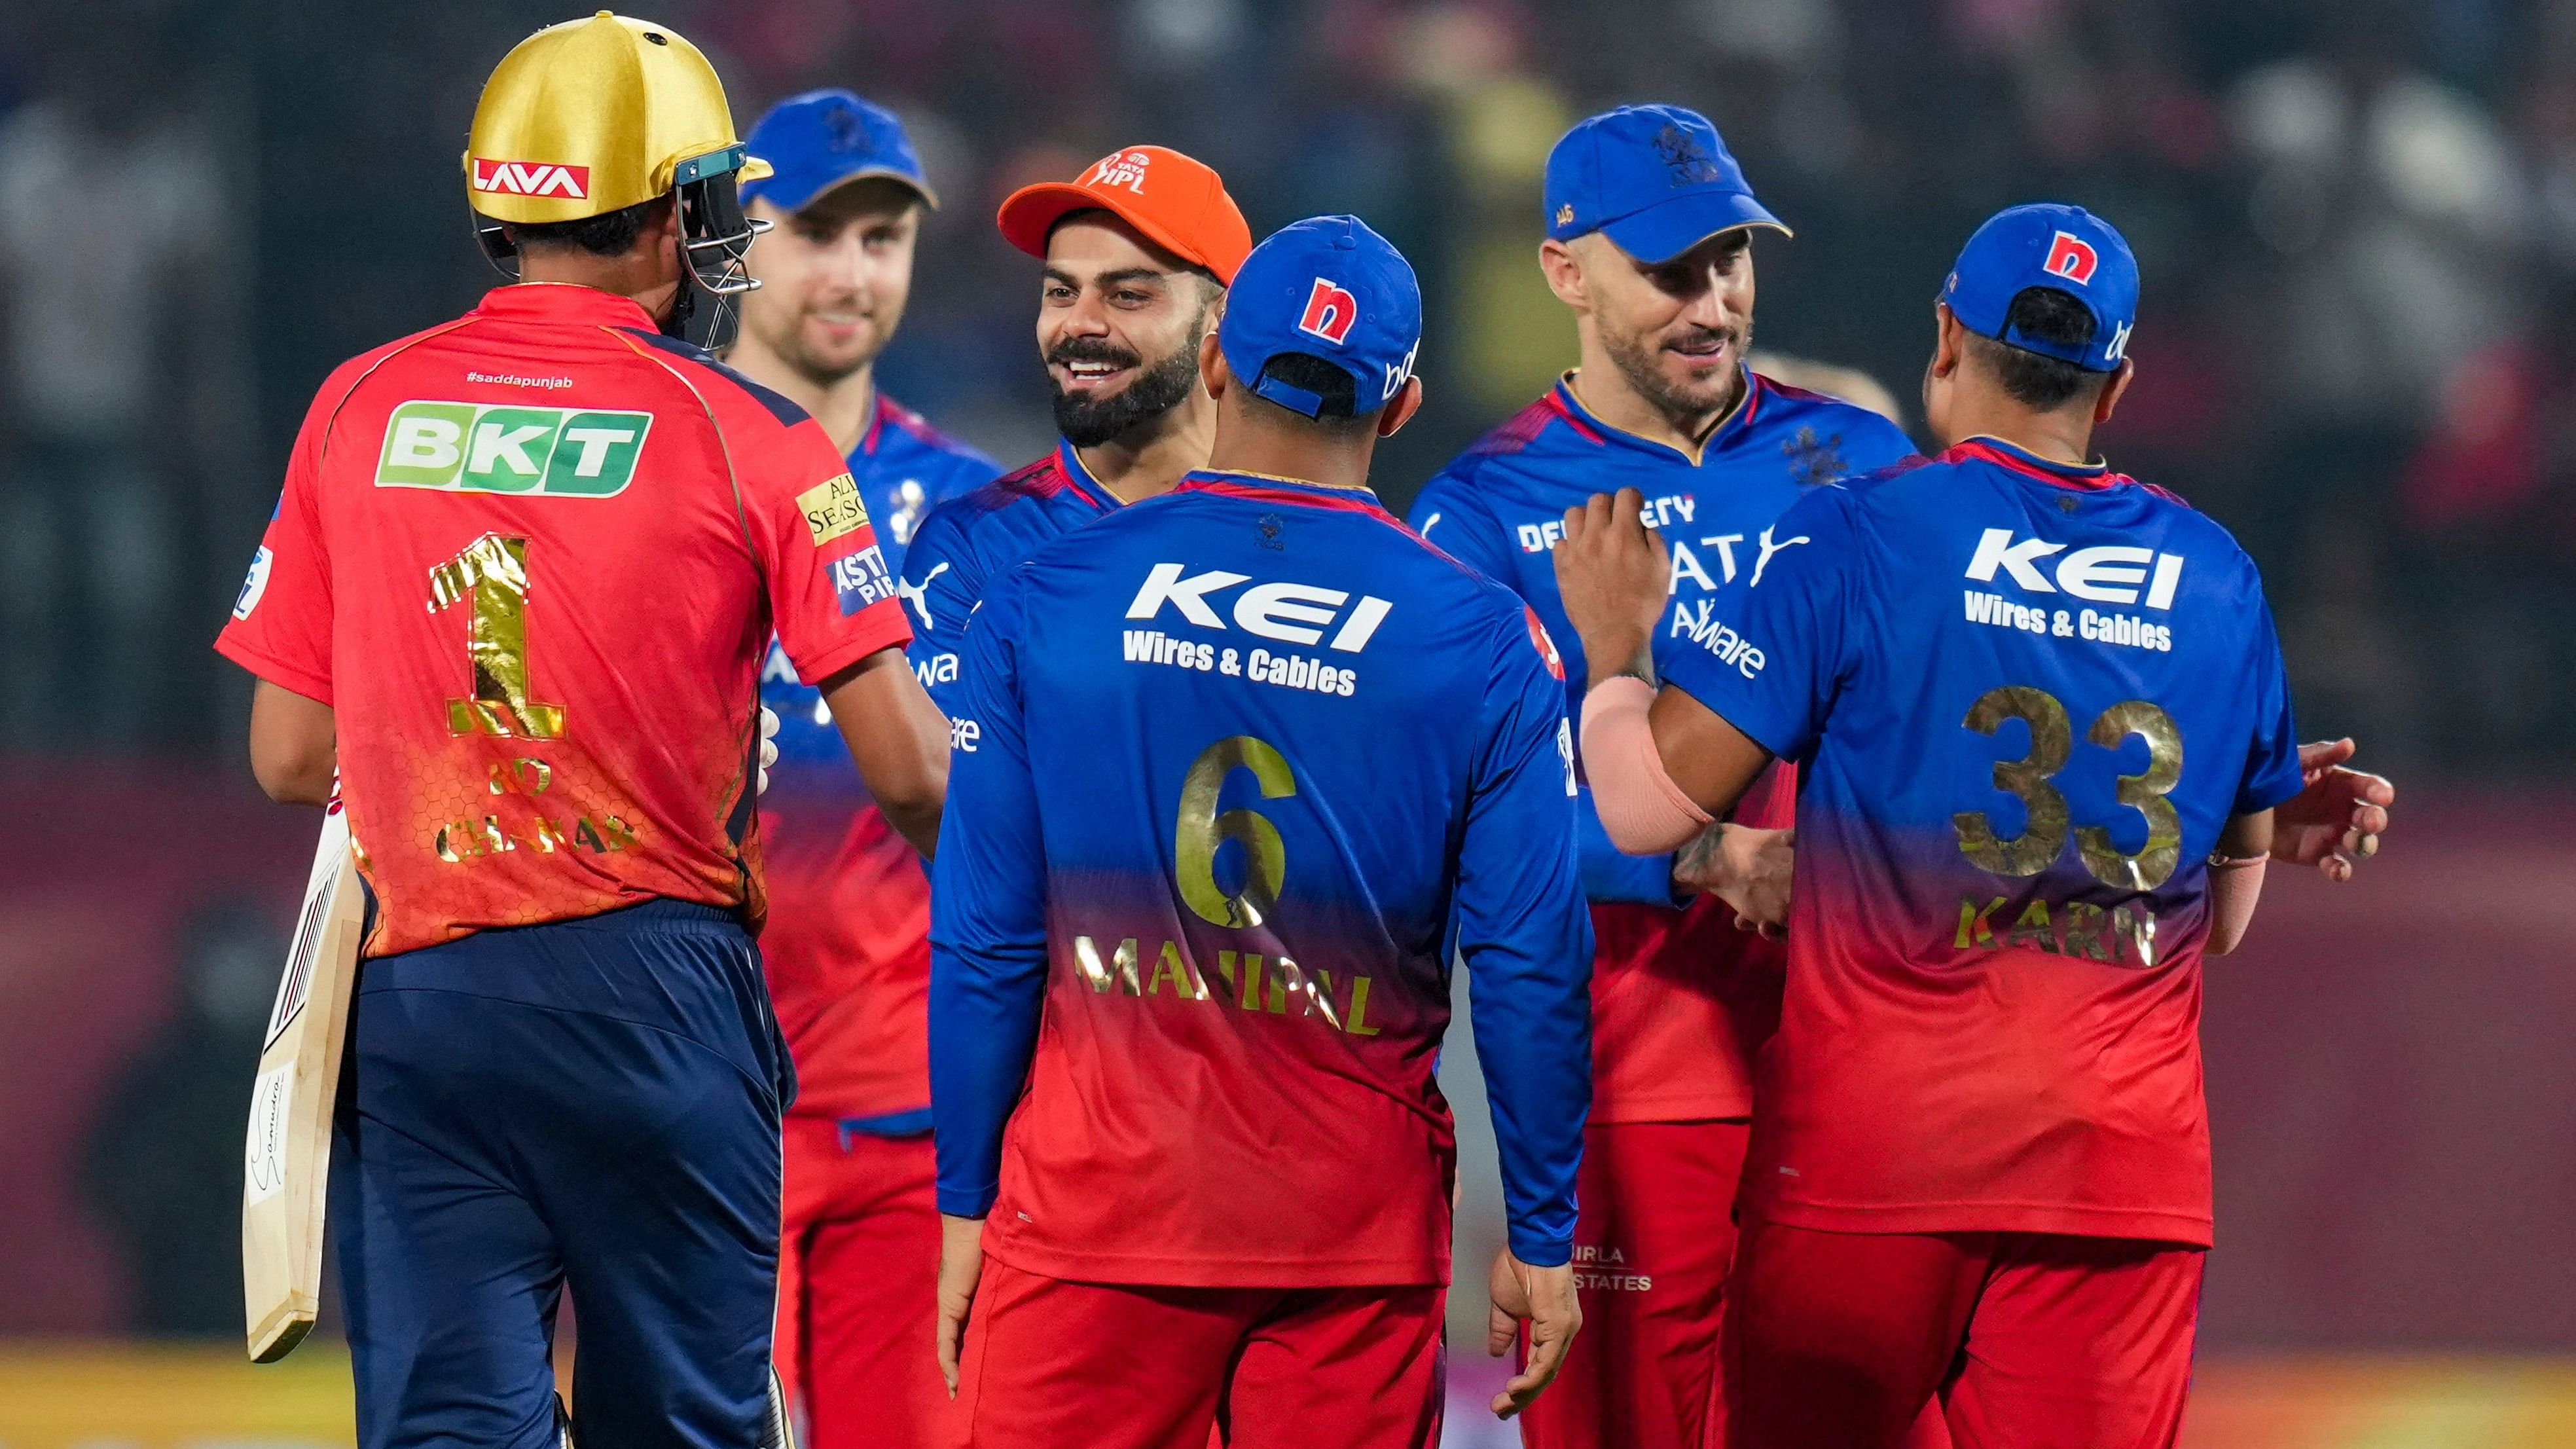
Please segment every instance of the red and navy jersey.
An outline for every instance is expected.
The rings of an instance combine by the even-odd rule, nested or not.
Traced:
[[[2210,855],[2228,818],[2273,807],[2301,789],[2288,687],[2257,569],[2225,530],[2169,494],[2103,468],[2052,464],[2006,444],[1978,438],[1922,463],[1817,492],[1776,521],[1772,554],[1716,598],[1706,627],[1658,641],[1659,673],[1802,771],[1787,990],[1779,1031],[1763,1052],[1747,1191],[1772,1220],[1824,1230],[1919,1233],[2000,1230],[2210,1243],[2210,1169],[2198,1036]]]
[[[761,797],[762,835],[772,915],[761,947],[778,1018],[796,1059],[800,1083],[797,1111],[889,1130],[927,1130],[928,1093],[922,1016],[928,976],[928,885],[916,853],[870,804],[846,746],[816,688],[800,680],[782,645],[774,640],[761,675],[762,701],[782,719],[769,791]],[[900,573],[905,546],[932,507],[992,480],[1000,470],[989,459],[879,392],[872,422],[846,458],[860,503],[874,525],[890,570]]]
[[[1572,748],[1552,646],[1520,601],[1414,536],[1363,491],[1211,471],[1066,535],[990,584],[967,640],[948,801],[934,872],[931,1049],[942,1211],[990,1216],[986,1250],[1021,1270],[1089,1281],[1189,1285],[1399,1284],[1446,1281],[1455,1130],[1433,1072],[1449,1012],[1452,949],[1473,974],[1474,1026],[1493,1106],[1513,1250],[1536,1264],[1568,1261],[1588,1083],[1588,927],[1575,868]]]
[[[1053,539],[1122,507],[1119,499],[1089,474],[1071,443],[1060,439],[1054,452],[939,507],[920,525],[900,572],[899,589],[917,627],[909,658],[935,702],[954,719],[965,631],[989,584]]]
[[[1680,636],[1705,625],[1715,591],[1756,566],[1767,547],[1765,530],[1782,511],[1817,486],[1915,455],[1903,432],[1878,414],[1748,372],[1741,403],[1694,452],[1613,428],[1583,407],[1568,379],[1484,438],[1428,483],[1412,505],[1411,518],[1429,540],[1511,588],[1530,604],[1567,653],[1568,717],[1579,722],[1584,667],[1580,641],[1561,611],[1552,559],[1565,511],[1595,494],[1633,485],[1646,496],[1646,517],[1671,547],[1673,611],[1665,633]],[[1628,858],[1609,845],[1586,790],[1581,814],[1583,875],[1600,945],[1594,980],[1595,1121],[1667,1121],[1744,1116],[1750,1108],[1749,1043],[1766,1033],[1777,1000],[1779,947],[1733,927],[1733,911],[1713,897],[1677,901],[1671,885],[1671,857]],[[1740,804],[1733,819],[1749,825],[1786,826],[1794,782],[1775,776]]]
[[[484,929],[585,916],[658,896],[740,908],[756,926],[764,908],[752,793],[758,666],[774,630],[800,677],[815,681],[909,638],[890,575],[846,465],[817,422],[691,345],[664,337],[633,301],[575,285],[500,287],[465,317],[344,363],[321,388],[298,436],[280,505],[217,649],[267,680],[335,707],[343,797],[379,911],[368,954],[405,952]]]

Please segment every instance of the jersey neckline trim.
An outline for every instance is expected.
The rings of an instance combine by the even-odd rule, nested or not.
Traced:
[[[2045,458],[2007,440],[1979,434],[1954,444],[1937,456],[1939,462],[1983,461],[2051,485],[2087,491],[2100,491],[2134,481],[2123,474],[2113,472],[2106,461],[2098,459],[2088,464],[2071,464]]]
[[[1687,448],[1639,434],[1607,422],[1582,402],[1572,387],[1580,368],[1570,368],[1561,374],[1551,394],[1579,428],[1663,455],[1679,455],[1695,468],[1734,431],[1750,426],[1758,410],[1761,379],[1741,362],[1737,370],[1741,385],[1737,398],[1728,411],[1715,421],[1695,446]]]
[[[1059,467],[1071,486],[1105,511],[1113,511],[1124,506],[1123,501],[1095,478],[1079,458],[1078,451],[1070,441],[1060,437],[1057,452]]]

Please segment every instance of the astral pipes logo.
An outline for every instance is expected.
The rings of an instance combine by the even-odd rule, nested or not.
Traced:
[[[375,482],[377,486],[579,497],[607,497],[627,488],[654,416],[648,412],[478,405],[470,403],[416,400],[400,404],[390,415]]]
[[[471,157],[469,161],[469,184],[473,191],[539,197],[549,196],[580,200],[589,198],[589,167]]]

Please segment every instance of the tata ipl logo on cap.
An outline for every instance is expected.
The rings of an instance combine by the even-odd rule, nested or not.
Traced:
[[[1138,195],[1142,194],[1147,169],[1152,159],[1151,154],[1141,150],[1110,154],[1097,162],[1085,184],[1094,187],[1123,187]]]
[[[2043,271],[2081,285],[2089,285],[2098,267],[2098,253],[2090,243],[2063,230],[2054,233],[2043,267]]]
[[[1357,317],[1358,306],[1355,297],[1350,291],[1323,277],[1316,277],[1297,329],[1338,346],[1344,345]]]
[[[414,399],[397,406],[390,416],[375,481],[377,486],[569,497],[609,497],[629,486],[654,415],[648,412],[489,405]]]
[[[589,198],[589,168],[585,166],[489,159],[475,156],[469,160],[469,185],[474,191],[538,197],[556,197],[580,200]]]

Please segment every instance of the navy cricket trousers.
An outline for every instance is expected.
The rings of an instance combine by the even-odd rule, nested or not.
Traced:
[[[592,918],[485,932],[449,944],[363,963],[330,1164],[330,1214],[354,1363],[360,1449],[551,1449],[554,1438],[551,1344],[559,1294],[570,1291],[580,1326],[573,1389],[576,1439],[606,1449],[756,1449],[765,1416],[780,1215],[781,1113],[794,1091],[793,1069],[771,1013],[755,946],[730,911],[655,900]]]

